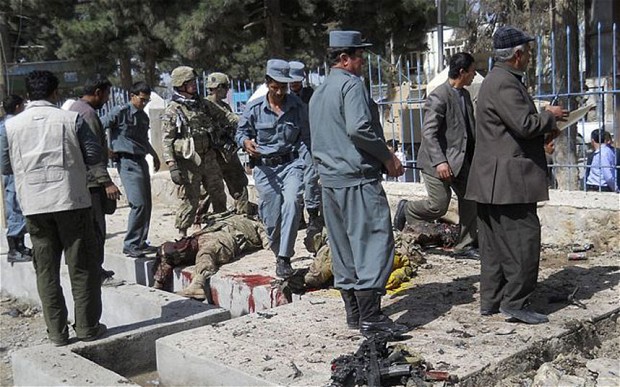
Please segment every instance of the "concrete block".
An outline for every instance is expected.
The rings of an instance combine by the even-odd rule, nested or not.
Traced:
[[[162,337],[183,331],[221,322],[230,319],[230,314],[223,309],[196,301],[175,296],[175,300],[167,304],[161,311],[161,316],[126,325],[120,326],[109,330],[109,337],[90,343],[77,342],[72,350],[104,367],[123,375],[134,375],[142,372],[154,370],[156,366],[156,350],[155,341]]]
[[[157,364],[160,380],[163,385],[178,386],[200,385],[205,386],[262,386],[277,385],[259,377],[248,374],[244,372],[242,363],[237,367],[231,367],[209,357],[204,349],[202,340],[197,340],[201,345],[188,347],[179,345],[178,338],[173,335],[159,339],[156,343]],[[216,337],[212,337],[211,345],[218,347],[226,344]],[[203,332],[197,329],[185,332],[189,334]],[[240,362],[244,361],[240,357]]]
[[[13,358],[13,368],[14,380],[20,385],[114,385],[119,381],[124,384],[129,382],[120,375],[129,376],[152,370],[156,368],[156,340],[167,335],[228,320],[231,316],[227,311],[207,304],[134,285],[134,290],[116,288],[118,294],[124,294],[129,302],[125,305],[120,302],[109,306],[111,310],[117,306],[118,319],[127,321],[133,318],[135,322],[113,327],[100,339],[92,342],[82,342],[72,337],[70,345],[61,348],[45,345],[16,352]],[[53,356],[47,355],[50,359],[60,358],[78,359],[69,365],[42,359],[40,353],[49,353],[51,350]],[[145,306],[141,311],[131,299],[142,300]],[[107,379],[92,379],[91,375],[101,375],[107,375]],[[159,307],[159,314],[153,315],[154,305]],[[37,372],[30,372],[36,363]],[[154,316],[147,318],[147,313]],[[115,377],[110,378],[109,373]],[[53,355],[57,351],[58,356]]]
[[[72,352],[65,347],[59,348],[49,345],[45,345],[23,349],[12,354],[12,360],[14,386],[84,386],[88,385],[101,386],[137,386],[124,377],[114,372],[100,366],[94,362]]]
[[[272,285],[274,278],[270,276],[259,274],[221,274],[211,278],[210,285],[211,293],[214,303],[219,306],[230,311],[231,315],[235,317],[287,304],[289,302],[277,286]]]
[[[112,253],[113,249],[107,248],[103,267],[108,270],[113,270],[115,273],[115,278],[121,279],[129,282],[147,286],[153,286],[153,275],[152,271],[154,264],[155,257],[135,258],[128,257],[123,254]]]

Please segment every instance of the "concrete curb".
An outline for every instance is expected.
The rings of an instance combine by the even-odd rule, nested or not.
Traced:
[[[76,342],[74,338],[69,346],[57,348],[50,345],[46,345],[29,348],[15,352],[12,357],[13,377],[17,385],[113,385],[130,383],[122,375],[129,376],[152,370],[156,363],[156,348],[155,343],[158,338],[190,329],[220,322],[230,319],[230,313],[226,310],[174,295],[134,285],[131,290],[111,289],[107,293],[115,291],[128,302],[108,301],[108,305],[116,306],[117,321],[112,321],[111,328],[102,339],[91,342]],[[140,300],[141,310],[131,300],[132,294],[135,299]],[[121,325],[117,322],[122,320],[134,322]],[[69,362],[65,359],[76,359]],[[147,315],[154,316],[147,319]],[[36,372],[31,371],[36,368]]]

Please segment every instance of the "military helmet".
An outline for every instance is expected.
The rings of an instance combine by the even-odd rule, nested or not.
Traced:
[[[207,82],[207,88],[216,88],[221,84],[228,85],[230,82],[228,77],[226,74],[219,72],[215,72],[210,74],[209,74]]]
[[[196,74],[193,68],[188,66],[179,66],[174,69],[171,74],[172,82],[172,87],[181,87],[185,82],[190,81],[196,78]]]

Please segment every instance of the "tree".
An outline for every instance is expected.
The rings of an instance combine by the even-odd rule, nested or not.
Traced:
[[[55,21],[62,19],[71,19],[74,15],[73,11],[76,0],[5,0],[0,3],[0,13],[4,14],[4,27],[6,35],[1,38],[6,42],[6,46],[3,45],[3,55],[7,62],[32,62],[58,59],[54,50],[60,45],[60,37],[56,34]]]
[[[66,58],[75,58],[81,61],[86,67],[105,74],[109,74],[118,67],[122,86],[127,89],[132,85],[134,69],[148,84],[157,85],[159,78],[157,63],[170,57],[174,53],[168,39],[177,28],[177,15],[188,10],[192,3],[190,0],[177,1],[172,4],[164,0],[154,0],[130,2],[119,0],[100,0],[77,5],[78,20],[66,20],[59,23],[59,34],[62,39],[62,44],[58,50],[59,56]]]
[[[473,36],[467,48],[471,52],[492,54],[492,33],[501,25],[512,25],[520,27],[532,35],[541,37],[540,56],[542,63],[537,63],[537,56],[534,51],[526,76],[529,89],[539,94],[552,94],[553,90],[558,94],[573,93],[579,89],[578,57],[578,15],[583,9],[583,1],[565,0],[526,0],[506,2],[499,2],[491,0],[472,0],[468,26],[461,34]],[[554,165],[577,165],[576,144],[576,130],[572,129],[563,131],[562,135],[555,140]],[[555,176],[560,189],[578,189],[578,174],[574,169],[563,167],[555,167]],[[563,106],[573,109],[577,107],[574,97],[558,99]],[[553,31],[555,49],[553,51],[550,40]],[[569,37],[566,33],[567,25],[572,32]],[[570,72],[571,91],[568,89],[569,81],[568,76]],[[556,70],[551,71],[553,62]],[[569,50],[572,59],[567,58]]]
[[[579,2],[566,0],[551,0],[551,25],[555,38],[555,61],[556,65],[555,80],[555,89],[559,92],[573,93],[579,90],[578,60],[573,58],[578,58],[578,20]],[[561,135],[555,140],[556,150],[553,155],[554,164],[563,165],[577,165],[577,141],[576,137],[577,133],[576,126],[563,131]],[[556,168],[555,175],[559,188],[570,190],[579,190],[579,177],[576,170],[569,168]],[[561,100],[565,101],[564,106],[570,109],[576,108],[577,103],[574,95]],[[570,36],[566,32],[566,27],[570,28]]]
[[[181,57],[205,68],[226,71],[234,77],[258,81],[264,77],[264,62],[271,57],[302,60],[309,68],[321,65],[326,51],[328,31],[332,29],[358,29],[370,40],[374,42],[373,51],[382,54],[386,52],[384,43],[394,38],[394,49],[397,54],[406,53],[424,46],[424,31],[428,25],[427,16],[432,6],[425,0],[388,0],[380,2],[373,2],[354,0],[288,0],[284,2],[277,0],[232,0],[223,2],[216,0],[202,0],[182,26],[174,43]]]

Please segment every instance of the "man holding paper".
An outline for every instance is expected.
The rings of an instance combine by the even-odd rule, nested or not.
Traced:
[[[481,255],[480,306],[482,315],[489,315],[501,312],[511,321],[519,321],[531,324],[549,322],[546,316],[527,309],[528,300],[536,286],[540,258],[541,230],[536,210],[538,201],[548,200],[547,165],[543,146],[559,133],[555,121],[567,116],[568,112],[557,106],[549,106],[539,114],[522,80],[530,58],[530,48],[529,43],[535,39],[516,28],[506,26],[498,28],[493,37],[496,61],[495,66],[484,80],[478,95],[475,151],[468,180],[465,198],[477,202],[479,246]]]

